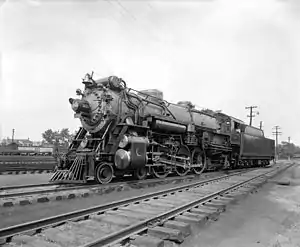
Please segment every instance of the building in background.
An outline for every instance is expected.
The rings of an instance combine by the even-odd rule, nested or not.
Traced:
[[[42,141],[32,141],[33,146],[42,146],[43,145]]]
[[[33,146],[33,140],[32,142],[29,138],[27,139],[14,139],[13,142],[15,143],[19,146],[25,146],[30,147],[28,146]],[[3,144],[1,145],[7,145],[12,143],[12,139],[7,137],[6,139],[3,139],[1,143]]]

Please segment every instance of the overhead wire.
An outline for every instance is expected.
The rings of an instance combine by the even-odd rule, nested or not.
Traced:
[[[136,17],[126,8],[123,6],[119,0],[115,0],[118,5],[126,12],[128,13],[126,14],[129,14],[134,21],[137,21]]]

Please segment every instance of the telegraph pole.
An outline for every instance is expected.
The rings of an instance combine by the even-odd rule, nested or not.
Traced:
[[[15,129],[12,129],[12,144],[14,141],[14,137]]]
[[[260,121],[260,128],[262,131],[262,123],[264,122]]]
[[[288,160],[292,159],[291,158],[291,154],[292,155],[290,152],[290,147],[291,149],[290,145],[290,141],[291,137],[288,137]]]
[[[276,136],[276,140],[275,153],[276,158],[278,161],[278,135],[280,135],[283,133],[278,131],[280,128],[281,127],[277,126],[273,127],[275,128],[275,132],[271,132],[274,133],[272,134]]]
[[[252,118],[256,116],[254,115],[253,114],[253,109],[257,108],[257,106],[248,106],[250,107],[245,107],[245,109],[250,109],[250,115],[248,115],[246,116],[250,118],[250,124],[248,125],[252,126]]]

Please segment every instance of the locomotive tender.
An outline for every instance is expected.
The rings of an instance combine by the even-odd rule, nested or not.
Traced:
[[[158,178],[163,178],[172,173],[183,176],[190,172],[200,174],[205,170],[211,170],[240,167],[263,166],[268,165],[275,155],[275,149],[274,140],[265,138],[262,130],[247,125],[242,121],[222,113],[209,110],[198,110],[189,101],[182,101],[175,104],[165,101],[161,92],[157,90],[150,90],[138,91],[128,88],[124,80],[115,76],[94,80],[93,75],[87,74],[82,82],[85,86],[84,91],[77,89],[76,93],[81,99],[70,98],[69,102],[75,114],[75,118],[79,118],[82,126],[72,142],[66,155],[60,160],[58,168],[49,181],[85,182],[89,179],[95,179],[99,183],[105,184],[110,182],[113,177],[121,177],[129,174],[138,179],[143,179],[149,174]]]

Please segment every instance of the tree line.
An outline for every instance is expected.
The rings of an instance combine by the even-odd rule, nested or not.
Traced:
[[[282,144],[278,144],[278,152],[279,158],[286,158],[290,157],[292,158],[296,155],[300,156],[300,147],[295,145],[295,144],[284,141],[280,143]]]
[[[72,141],[76,133],[70,133],[70,130],[67,128],[63,128],[63,129],[55,131],[51,129],[47,129],[46,131],[42,133],[43,143],[46,144],[53,144],[51,145],[58,144],[64,146],[68,146]]]
[[[58,145],[67,147],[72,141],[76,134],[76,132],[72,133],[70,131],[68,128],[63,128],[60,130],[56,130],[48,129],[42,133],[42,137],[43,139],[41,144],[43,145],[47,144],[54,145],[58,144]],[[0,143],[0,146],[5,146],[8,144],[7,141],[8,139],[11,143],[12,140],[7,138],[7,140],[3,139]],[[20,139],[16,138],[15,137],[14,141],[18,141]],[[30,141],[31,143],[31,141],[28,137],[28,141]]]

